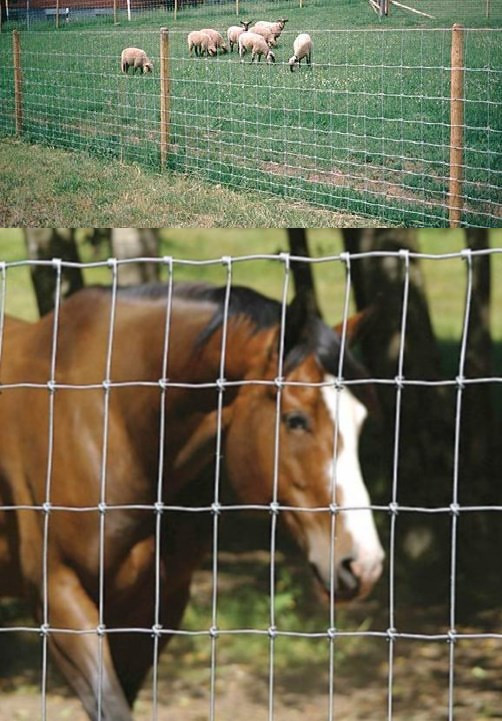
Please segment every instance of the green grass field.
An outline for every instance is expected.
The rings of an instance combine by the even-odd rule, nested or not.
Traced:
[[[486,23],[483,14],[470,12],[468,4],[452,16],[451,5],[446,5],[433,22],[398,10],[381,22],[365,3],[340,0],[336,13],[327,1],[302,9],[283,2],[270,3],[270,17],[288,13],[289,23],[276,51],[277,62],[274,66],[241,64],[235,53],[208,60],[187,57],[186,29],[211,25],[222,31],[236,19],[227,5],[183,11],[170,31],[170,127],[168,168],[237,189],[267,192],[339,211],[406,225],[446,225],[449,166],[449,78],[450,30],[437,28],[459,19],[473,26]],[[65,30],[21,34],[24,102],[23,138],[28,141],[87,152],[159,170],[159,25],[167,16],[152,13],[114,29],[71,24]],[[500,167],[501,100],[502,30],[467,30],[465,40],[465,87],[464,224],[497,225],[500,220]],[[156,66],[152,76],[122,77],[118,69],[120,50],[129,44],[145,48]],[[314,44],[314,69],[291,73],[287,64],[296,32],[310,30]],[[13,73],[4,66],[0,95],[0,133],[6,137],[14,133]],[[8,67],[11,41],[8,33],[1,33],[0,52]],[[241,13],[254,16],[257,5],[246,4]],[[436,0],[430,0],[419,7],[429,10]],[[495,12],[489,22],[498,25]]]

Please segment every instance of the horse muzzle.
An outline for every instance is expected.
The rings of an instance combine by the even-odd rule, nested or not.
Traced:
[[[364,598],[369,594],[382,572],[383,555],[370,562],[362,562],[352,557],[347,557],[341,560],[335,567],[334,590],[334,595],[336,600],[342,602],[348,602],[356,599],[360,600]],[[318,568],[316,564],[312,563],[311,566],[316,577],[326,593],[330,594],[331,590],[330,579],[325,577]]]

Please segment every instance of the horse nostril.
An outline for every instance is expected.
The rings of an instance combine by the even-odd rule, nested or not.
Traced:
[[[338,594],[341,598],[348,599],[354,598],[358,593],[360,586],[360,582],[352,570],[352,564],[355,559],[351,557],[347,557],[340,562],[337,573],[338,583]]]

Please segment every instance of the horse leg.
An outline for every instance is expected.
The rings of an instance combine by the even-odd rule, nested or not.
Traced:
[[[154,637],[150,634],[134,634],[134,638],[129,634],[110,634],[110,648],[116,671],[128,702],[132,706],[140,690],[145,678],[153,664],[154,658]],[[189,598],[189,584],[162,599],[161,612],[161,627],[178,629]],[[134,627],[152,628],[153,609],[152,613],[135,619],[127,618],[127,623]],[[159,654],[172,637],[161,633],[158,643],[158,650]]]
[[[132,721],[132,714],[114,669],[107,636],[99,640],[97,634],[59,633],[55,631],[49,631],[49,648],[59,668],[78,695],[91,721],[123,721]],[[68,567],[60,566],[49,573],[48,597],[49,619],[50,627],[79,631],[96,629],[99,624],[98,610],[83,588],[76,574]],[[101,693],[101,713],[98,717],[98,697]],[[102,643],[101,665],[99,659],[100,655],[99,643]]]

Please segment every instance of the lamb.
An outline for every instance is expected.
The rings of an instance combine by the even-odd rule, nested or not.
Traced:
[[[301,60],[305,57],[307,65],[311,66],[312,50],[312,41],[310,35],[306,33],[302,33],[295,38],[293,48],[294,52],[293,56],[289,60],[290,71],[293,71],[295,67],[299,68]]]
[[[228,49],[224,42],[222,35],[217,31],[213,29],[202,29],[200,32],[208,35],[218,50],[218,47],[225,54],[228,50]]]
[[[242,62],[244,62],[243,57],[247,50],[252,50],[251,61],[252,63],[256,56],[257,62],[261,61],[261,55],[265,56],[267,63],[275,63],[275,57],[273,53],[270,49],[264,37],[256,33],[246,32],[240,35],[238,43],[239,45],[239,54]]]
[[[275,47],[277,44],[276,38],[273,32],[267,28],[257,25],[253,25],[249,30],[249,32],[253,32],[262,36],[266,41],[269,47]]]
[[[189,53],[191,55],[193,49],[195,53],[195,56],[202,57],[205,53],[214,57],[217,53],[217,49],[215,44],[209,36],[209,35],[200,31],[192,31],[187,38]]]
[[[274,34],[276,40],[280,35],[284,29],[285,25],[288,20],[287,18],[282,18],[273,22],[267,21],[258,21],[254,27],[261,27],[267,29]]]
[[[124,73],[128,73],[129,67],[133,67],[133,75],[138,68],[142,74],[153,71],[153,64],[146,54],[144,50],[138,48],[130,47],[124,49],[121,54],[121,71]]]
[[[238,44],[238,39],[241,34],[248,31],[252,21],[247,22],[241,21],[239,26],[232,26],[227,29],[227,38],[230,49],[232,53],[234,45]]]

